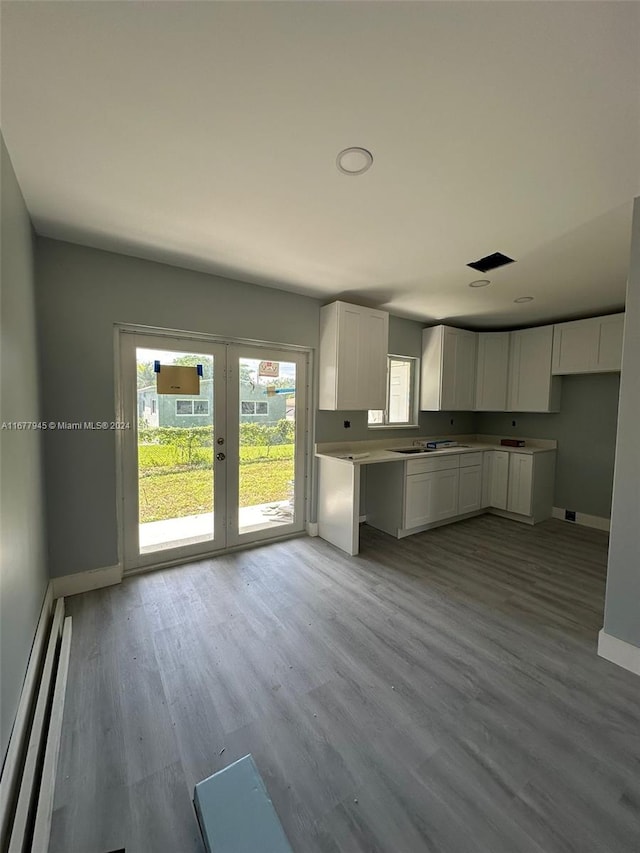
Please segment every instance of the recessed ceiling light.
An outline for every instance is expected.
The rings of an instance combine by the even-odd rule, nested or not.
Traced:
[[[480,280],[476,280],[471,282],[468,286],[474,288],[479,288],[488,286],[491,283],[490,280],[482,279]]]
[[[528,296],[525,296],[514,299],[515,304],[516,303],[525,303],[530,302],[534,300],[534,297]]]
[[[373,162],[373,156],[369,150],[359,147],[351,147],[343,150],[338,154],[336,161],[337,168],[343,173],[349,175],[360,175],[367,171],[371,166]]]

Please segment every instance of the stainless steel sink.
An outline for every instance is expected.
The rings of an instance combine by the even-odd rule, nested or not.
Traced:
[[[394,448],[387,449],[391,452],[406,454],[419,454],[445,451],[445,450],[453,452],[461,448],[468,448],[471,446],[460,444],[456,446],[432,448],[418,447],[404,448],[400,449]]]

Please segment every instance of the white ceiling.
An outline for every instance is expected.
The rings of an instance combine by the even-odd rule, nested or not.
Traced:
[[[40,234],[323,297],[340,296],[383,306],[398,314],[483,327],[530,323],[615,310],[624,304],[632,198],[640,192],[640,4],[622,2],[386,2],[203,2],[2,2],[2,130],[35,227]],[[481,276],[464,265],[496,250],[517,258],[517,263],[490,274],[492,286],[472,291],[466,285]],[[360,177],[343,176],[334,165],[337,152],[350,145],[367,147],[375,155],[372,169]],[[522,294],[536,297],[531,304],[513,304]]]

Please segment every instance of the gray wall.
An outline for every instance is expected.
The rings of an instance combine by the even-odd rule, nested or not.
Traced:
[[[611,513],[611,506],[619,388],[619,374],[593,374],[587,375],[563,376],[562,381],[561,412],[552,414],[514,413],[477,413],[476,418],[476,430],[479,434],[556,439],[558,443],[554,505],[584,513],[609,518]],[[511,426],[514,419],[517,427]]]
[[[115,415],[114,324],[119,322],[316,347],[319,333],[319,302],[311,298],[40,237],[37,241],[37,302],[42,349],[43,417],[48,421],[111,421]],[[116,451],[113,431],[54,431],[45,434],[45,464],[50,566],[52,577],[113,565],[118,562],[116,511]]]
[[[626,315],[620,393],[619,416],[614,480],[615,486],[611,528],[604,627],[606,633],[640,648],[640,382],[640,196],[635,201],[632,234],[631,258],[627,292]]]
[[[41,432],[0,430],[1,495],[0,536],[2,543],[0,569],[0,666],[1,673],[0,750],[4,760],[36,628],[48,581],[46,566],[42,498]],[[34,239],[30,221],[3,138],[0,134],[1,160],[1,330],[1,417],[2,422],[19,421],[36,421],[40,420],[35,325],[33,257]]]

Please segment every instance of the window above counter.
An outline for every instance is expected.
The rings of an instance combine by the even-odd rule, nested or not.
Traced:
[[[392,427],[418,427],[418,359],[412,357],[395,355],[388,355],[387,360],[386,393],[386,406],[384,410],[368,410],[368,424],[369,428]]]

